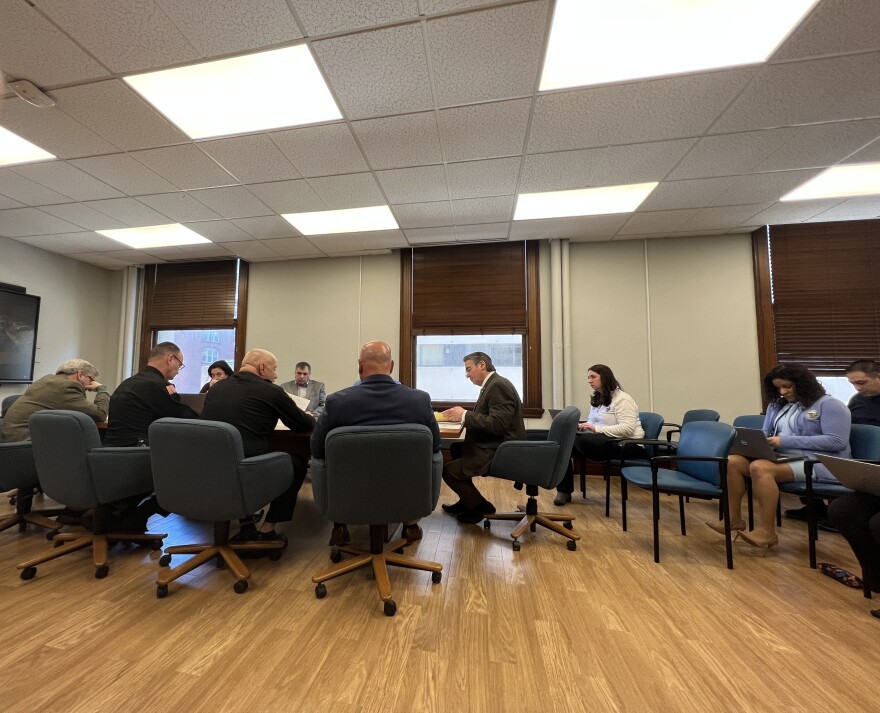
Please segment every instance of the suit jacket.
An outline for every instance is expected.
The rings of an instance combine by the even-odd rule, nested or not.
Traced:
[[[466,414],[464,423],[466,430],[461,458],[463,473],[468,476],[485,475],[497,448],[503,441],[527,439],[522,412],[522,403],[514,386],[509,380],[494,372],[491,377],[484,383],[474,409]]]
[[[432,408],[429,394],[397,383],[390,376],[382,375],[374,375],[364,378],[360,384],[336,392],[327,397],[325,409],[319,420],[311,437],[311,452],[314,457],[323,458],[325,454],[325,440],[328,432],[337,427],[360,425],[390,425],[408,423],[425,425],[432,431],[434,452],[439,451],[441,443],[439,428]]]
[[[87,399],[84,387],[77,381],[70,380],[65,375],[47,375],[33,383],[21,397],[17,399],[9,409],[4,419],[2,429],[2,440],[9,442],[29,440],[28,419],[34,413],[44,410],[64,409],[82,412],[99,422],[106,420],[110,395],[106,392],[96,393],[94,403]]]
[[[312,413],[317,419],[324,410],[326,398],[325,387],[324,383],[311,380],[307,383],[306,390],[306,398],[310,399],[306,410]],[[281,383],[281,388],[295,396],[298,392],[298,387],[295,380]]]

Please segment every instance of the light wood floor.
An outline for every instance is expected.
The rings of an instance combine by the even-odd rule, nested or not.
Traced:
[[[155,598],[156,553],[118,546],[112,551],[110,576],[96,581],[87,553],[79,553],[41,566],[35,579],[21,582],[13,565],[49,546],[41,534],[0,533],[0,607],[5,621],[0,666],[0,711],[327,711],[333,713],[413,711],[878,711],[880,621],[867,613],[879,604],[807,567],[805,525],[787,519],[780,533],[780,547],[761,558],[744,543],[735,543],[735,570],[725,569],[723,539],[701,523],[718,513],[715,505],[696,501],[688,506],[688,537],[679,536],[674,501],[665,502],[661,526],[662,564],[651,561],[650,499],[639,490],[630,496],[630,533],[621,532],[616,507],[608,520],[599,504],[600,478],[591,478],[588,502],[578,496],[568,509],[582,538],[575,553],[548,531],[527,535],[520,553],[510,549],[510,523],[494,523],[491,530],[461,525],[439,510],[422,522],[426,538],[409,550],[444,564],[442,583],[432,586],[429,573],[395,570],[391,576],[399,613],[385,618],[367,570],[328,583],[328,597],[317,601],[310,576],[327,565],[329,526],[316,511],[308,481],[302,490],[295,521],[287,526],[291,546],[281,561],[254,560],[250,591],[236,595],[228,572],[205,566],[172,586],[167,599]],[[174,517],[152,519],[153,528],[170,532],[166,545],[199,541],[208,528]],[[818,557],[857,571],[850,550],[838,535],[822,534]],[[499,508],[512,509],[524,499],[508,482],[486,479],[479,484]],[[552,510],[552,493],[541,494],[542,507]]]

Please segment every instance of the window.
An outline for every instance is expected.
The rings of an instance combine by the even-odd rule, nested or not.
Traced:
[[[206,348],[202,350],[202,363],[209,365],[215,361],[220,360],[220,351],[215,348]],[[227,360],[228,362],[228,355]]]
[[[220,341],[220,333],[216,330],[205,330],[202,335],[202,340],[206,342],[212,342],[216,343]]]
[[[490,355],[499,372],[516,385],[523,400],[525,416],[541,416],[540,343],[537,242],[518,242],[418,249],[402,252],[402,274],[400,376],[401,382],[429,391],[436,408],[475,401],[479,391],[464,377],[463,356],[473,351],[484,351]]]

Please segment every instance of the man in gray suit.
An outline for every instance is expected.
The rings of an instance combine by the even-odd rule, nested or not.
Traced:
[[[281,384],[282,388],[289,393],[310,400],[305,412],[317,419],[324,410],[326,396],[324,383],[310,380],[311,368],[309,363],[303,361],[296,364],[295,371],[295,379]]]

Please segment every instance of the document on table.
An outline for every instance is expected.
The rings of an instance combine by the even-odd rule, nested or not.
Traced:
[[[290,398],[295,404],[299,409],[305,412],[307,410],[309,403],[309,399],[292,394],[288,392],[287,393]]]

